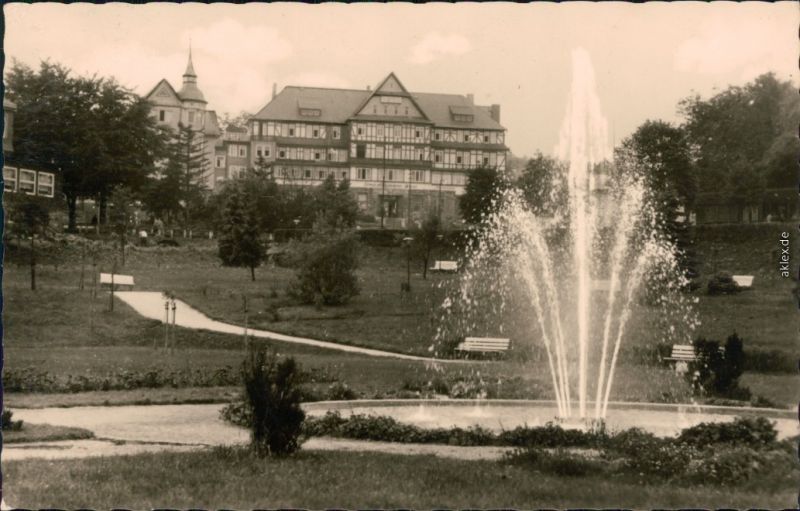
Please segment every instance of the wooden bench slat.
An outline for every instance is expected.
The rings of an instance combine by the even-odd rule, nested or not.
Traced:
[[[113,285],[135,286],[133,276],[129,275],[113,274]],[[112,275],[107,273],[100,273],[100,284],[112,284]]]

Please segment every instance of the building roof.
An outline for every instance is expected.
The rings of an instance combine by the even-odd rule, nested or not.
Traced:
[[[311,121],[329,123],[345,123],[355,112],[358,107],[372,92],[364,90],[340,89],[287,86],[271,101],[251,118],[257,120]],[[321,110],[320,115],[315,117],[301,116],[299,109],[309,104],[318,105]]]
[[[271,120],[334,123],[343,124],[356,115],[360,108],[376,91],[345,89],[287,86],[254,116],[253,120]],[[411,92],[410,96],[423,112],[436,126],[457,128],[503,130],[503,126],[490,117],[488,107],[474,105],[468,97],[454,94],[416,93]],[[310,108],[321,108],[320,116],[300,116],[300,108]],[[463,112],[463,115],[473,115],[473,121],[467,122],[454,120],[451,111]],[[385,83],[392,74],[380,83]],[[386,120],[398,120],[394,117]]]
[[[423,93],[411,94],[429,118],[436,126],[454,128],[504,130],[505,128],[489,116],[488,108],[474,105],[468,97],[454,94]],[[473,115],[472,122],[455,121],[451,115],[456,112],[460,115]]]

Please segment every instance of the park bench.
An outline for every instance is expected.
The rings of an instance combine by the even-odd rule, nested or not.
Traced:
[[[458,265],[456,261],[440,261],[436,260],[434,264],[430,271],[454,272],[457,272],[458,268]]]
[[[134,279],[132,275],[127,275],[113,274],[113,283],[115,290],[120,286],[127,286],[133,289],[134,285]],[[100,273],[100,285],[107,285],[110,287],[112,284],[112,274],[104,273]]]
[[[674,362],[675,371],[679,373],[686,373],[688,370],[688,366],[690,362],[697,361],[698,357],[693,345],[673,345],[670,357],[666,357],[662,360],[669,362]],[[719,350],[724,353],[724,347],[720,347]]]
[[[471,337],[466,337],[463,342],[459,343],[456,348],[456,351],[468,353],[486,353],[503,354],[510,348],[510,339],[506,338]]]
[[[733,275],[732,278],[735,283],[742,289],[747,289],[752,288],[753,281],[755,276],[749,275]]]

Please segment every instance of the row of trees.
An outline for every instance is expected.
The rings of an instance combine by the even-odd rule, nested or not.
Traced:
[[[7,97],[16,103],[13,158],[18,164],[57,172],[60,191],[65,196],[69,231],[75,230],[77,223],[77,203],[83,199],[95,200],[99,207],[97,221],[101,224],[109,224],[108,207],[115,190],[125,188],[154,216],[167,222],[186,225],[195,218],[203,218],[208,197],[201,178],[209,168],[202,135],[190,128],[181,125],[177,131],[160,126],[150,114],[150,105],[141,97],[109,78],[77,76],[64,66],[44,61],[37,70],[15,61],[5,78]]]

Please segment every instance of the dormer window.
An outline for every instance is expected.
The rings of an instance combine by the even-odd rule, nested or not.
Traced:
[[[473,111],[471,107],[461,106],[454,106],[456,105],[448,107],[450,111],[452,120],[456,122],[470,123],[474,121],[474,116]]]
[[[321,110],[319,109],[301,108],[300,110],[300,114],[301,116],[312,117],[317,117],[321,116]]]
[[[301,99],[298,103],[299,112],[301,116],[310,117],[317,117],[321,116],[321,112],[322,108],[320,102],[314,99]]]

